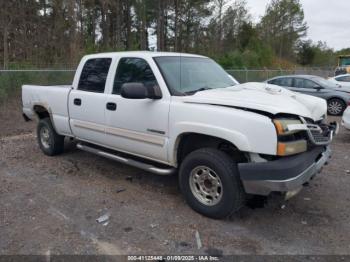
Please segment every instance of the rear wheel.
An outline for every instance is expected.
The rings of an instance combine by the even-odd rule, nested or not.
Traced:
[[[213,218],[224,218],[237,211],[244,205],[245,199],[245,194],[240,179],[236,163],[225,153],[216,149],[210,148],[205,148],[194,151],[186,157],[181,165],[179,173],[179,184],[182,192],[188,204],[196,211],[206,216]]]
[[[60,154],[64,151],[64,136],[58,135],[52,125],[51,120],[48,118],[44,118],[39,121],[37,128],[37,137],[39,146],[44,153],[45,154],[49,156],[52,156]]]
[[[329,115],[342,115],[344,111],[346,108],[346,104],[343,100],[336,98],[332,98],[334,99],[331,99],[327,102],[328,112]]]

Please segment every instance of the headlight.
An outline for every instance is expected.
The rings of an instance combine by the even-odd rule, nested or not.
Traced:
[[[292,135],[296,133],[302,131],[297,129],[289,130],[288,127],[290,125],[298,126],[302,124],[301,120],[295,119],[274,119],[273,122],[275,126],[278,137],[277,150],[277,155],[281,156],[285,156],[292,155],[307,151],[307,141],[303,139],[293,141],[293,140],[288,139],[288,141],[284,142],[285,138],[288,138],[289,135]]]
[[[273,120],[278,135],[287,135],[292,134],[296,132],[298,131],[289,131],[288,129],[288,125],[294,125],[303,123],[300,121],[302,120],[286,119],[277,119]]]

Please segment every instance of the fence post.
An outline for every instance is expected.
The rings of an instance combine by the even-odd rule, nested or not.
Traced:
[[[248,82],[248,71],[246,67],[244,67],[245,71],[245,82]]]

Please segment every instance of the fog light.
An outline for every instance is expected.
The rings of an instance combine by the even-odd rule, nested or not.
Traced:
[[[277,146],[277,155],[281,156],[285,156],[297,154],[303,152],[305,152],[307,149],[307,141],[305,140],[297,140],[299,141],[287,142],[279,142]]]

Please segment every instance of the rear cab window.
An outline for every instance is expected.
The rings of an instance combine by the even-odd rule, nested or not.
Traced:
[[[86,61],[82,70],[79,81],[77,89],[83,91],[99,93],[104,93],[106,81],[112,60],[111,58],[97,58],[93,59],[90,59]]]

